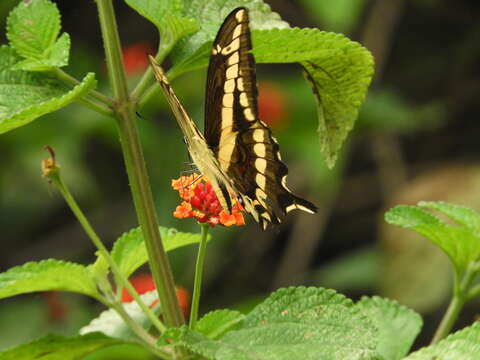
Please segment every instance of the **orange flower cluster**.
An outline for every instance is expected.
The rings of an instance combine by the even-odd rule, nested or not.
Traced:
[[[194,218],[201,223],[207,223],[211,226],[219,225],[228,226],[236,225],[239,226],[246,224],[244,218],[241,212],[245,210],[237,200],[232,208],[231,214],[224,210],[221,205],[211,184],[206,177],[195,174],[188,176],[183,176],[178,179],[172,181],[172,189],[179,191],[180,196],[183,200],[181,204],[177,207],[173,214],[176,218]]]

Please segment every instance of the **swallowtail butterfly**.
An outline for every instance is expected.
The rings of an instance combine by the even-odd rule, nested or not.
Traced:
[[[316,213],[315,205],[294,195],[286,186],[287,167],[281,160],[278,144],[267,125],[258,118],[257,93],[254,56],[249,52],[252,48],[249,26],[249,17],[247,8],[240,7],[232,11],[223,22],[213,43],[207,77],[205,108],[205,129],[203,135],[198,129],[183,107],[170,85],[162,69],[151,56],[150,60],[155,75],[185,136],[190,155],[200,172],[209,179],[223,208],[230,211],[232,206],[232,192],[236,194],[245,208],[264,230],[270,223],[279,223],[282,217],[295,208],[310,213]]]

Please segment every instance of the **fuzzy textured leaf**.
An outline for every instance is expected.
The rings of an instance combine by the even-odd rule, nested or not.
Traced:
[[[71,89],[66,87],[57,80],[49,77],[43,73],[35,73],[23,71],[15,71],[10,68],[20,60],[12,48],[3,45],[0,49],[0,134],[24,125],[47,113],[57,110],[69,104],[79,97],[85,94],[96,86],[96,82],[94,74],[90,73],[86,75],[80,84]]]
[[[378,353],[383,356],[383,360],[400,360],[408,353],[416,337],[420,331],[422,326],[422,319],[420,315],[392,300],[381,298],[376,296],[371,298],[367,297],[363,297],[355,306],[359,308],[373,323],[379,331],[379,341],[377,347]]]
[[[60,67],[68,65],[70,45],[70,38],[68,34],[64,33],[51,48],[49,54],[48,58],[37,60],[39,59],[28,58],[20,61],[13,66],[11,70],[38,71],[46,71],[51,70],[56,67]]]
[[[208,313],[199,320],[196,326],[195,330],[207,337],[211,339],[218,339],[224,335],[227,332],[240,327],[245,317],[242,313],[232,310],[225,309],[213,311]]]
[[[19,67],[24,70],[46,71],[53,68],[67,65],[70,46],[70,40],[68,34],[64,34],[57,40],[60,30],[60,14],[56,5],[52,2],[48,0],[33,0],[29,2],[22,2],[10,13],[7,23],[7,37],[12,47],[21,57],[25,59]]]
[[[112,256],[114,260],[118,265],[123,274],[128,277],[137,269],[148,261],[148,257],[142,233],[140,228],[136,228],[124,234],[115,242],[112,251]],[[199,242],[201,237],[200,234],[187,233],[177,231],[176,229],[171,228],[171,229],[160,227],[160,231],[165,251],[170,251],[180,247]],[[207,240],[211,239],[210,235]]]
[[[7,36],[11,45],[21,57],[39,59],[43,57],[44,52],[54,44],[59,33],[61,25],[59,12],[56,4],[48,0],[34,0],[30,1],[21,1],[17,7],[11,11],[7,21]]]
[[[438,211],[442,213],[460,225],[463,225],[475,231],[480,232],[480,215],[474,210],[470,208],[463,206],[440,201],[439,202],[427,201],[421,201],[418,205],[420,207]]]
[[[319,288],[309,288],[299,287],[278,290],[246,316],[240,328],[229,332],[217,340],[212,340],[199,333],[190,330],[186,327],[179,329],[170,329],[167,334],[207,359],[226,360],[291,360],[320,359],[337,360],[381,359],[375,351],[377,343],[377,333],[372,324],[353,306],[351,301],[333,291]]]
[[[17,295],[22,294],[40,291],[67,291],[79,293],[96,298],[100,296],[97,290],[95,282],[88,268],[79,264],[57,260],[51,259],[38,262],[29,262],[21,266],[14,267],[5,272],[0,273],[0,298],[5,298]]]
[[[183,17],[183,0],[125,0],[125,2],[142,16],[149,20],[158,28],[161,37],[160,46],[161,49],[168,49],[172,47],[182,38],[197,31],[199,27],[197,23],[193,18]]]
[[[476,322],[472,326],[468,327],[449,336],[445,339],[434,345],[423,348],[411,354],[403,360],[476,360],[480,358],[480,323]]]
[[[211,44],[220,26],[225,18],[235,7],[246,6],[249,10],[251,29],[260,29],[285,28],[289,26],[277,13],[271,11],[269,5],[265,4],[263,0],[234,0],[226,2],[225,0],[184,0],[184,16],[195,19],[200,26],[200,30],[193,35],[180,41],[172,53],[172,57],[174,64],[180,67],[173,70],[177,75],[186,71],[201,67],[206,66],[210,54]],[[194,62],[192,67],[192,60],[196,58],[201,58],[199,63]]]
[[[163,25],[164,19],[167,16],[181,16],[183,9],[183,0],[125,0],[125,2],[142,16],[144,17],[154,24],[157,28],[161,29]]]
[[[469,264],[479,259],[480,255],[480,234],[476,231],[468,227],[451,225],[445,223],[439,219],[418,207],[404,205],[400,205],[389,210],[385,215],[385,219],[388,223],[404,227],[413,230],[426,237],[445,252],[455,266],[456,271],[461,274]]]
[[[83,336],[67,337],[53,335],[49,335],[31,343],[24,344],[4,352],[0,353],[0,360],[6,360],[78,360],[82,359],[87,355],[97,350],[114,345],[126,343],[118,339],[111,338],[99,333],[94,333]]]

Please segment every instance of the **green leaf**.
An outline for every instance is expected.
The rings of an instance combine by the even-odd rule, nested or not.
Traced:
[[[179,0],[125,0],[128,5],[155,25],[159,31],[161,36],[160,49],[167,52],[182,38],[197,31],[199,27],[197,23],[194,19],[181,16],[183,8],[183,1]]]
[[[88,268],[79,264],[57,260],[50,259],[37,262],[29,262],[21,266],[14,267],[5,272],[0,273],[0,298],[5,298],[21,294],[39,291],[48,291],[52,290],[59,291],[69,291],[84,294],[96,298],[100,297],[94,281]]]
[[[422,319],[420,315],[394,301],[376,296],[371,298],[363,297],[356,305],[373,323],[379,331],[379,341],[377,347],[378,353],[383,356],[383,360],[399,360],[407,355],[416,337],[420,331],[422,326]]]
[[[123,274],[128,277],[137,269],[148,261],[148,257],[142,233],[140,228],[136,228],[124,234],[115,242],[112,251],[112,256],[114,260],[118,265]],[[169,228],[160,227],[160,232],[165,251],[169,251],[188,245],[199,242],[201,238],[200,234],[178,232],[175,228]],[[207,240],[211,239],[210,235]]]
[[[388,223],[404,227],[413,230],[427,238],[445,252],[455,266],[457,272],[461,274],[469,264],[479,259],[480,255],[480,237],[478,232],[464,226],[455,226],[446,224],[436,217],[417,207],[413,206],[400,205],[389,210],[385,215],[385,219]]]
[[[470,208],[441,201],[437,202],[421,201],[418,205],[420,207],[438,211],[444,214],[459,224],[471,229],[472,230],[477,232],[480,231],[480,215],[474,210]]]
[[[125,0],[126,3],[132,8],[155,25],[158,29],[162,28],[164,21],[165,17],[170,16],[179,16],[182,14],[183,6],[183,0]]]
[[[270,7],[261,0],[231,0],[226,4],[224,0],[184,0],[184,16],[195,19],[201,27],[195,34],[179,42],[172,53],[172,59],[175,66],[171,70],[172,77],[177,76],[184,72],[206,66],[210,55],[211,45],[225,17],[234,9],[240,6],[244,6],[249,9],[250,25],[252,29],[260,29],[285,28],[289,26],[277,13],[271,11]]]
[[[160,30],[162,40],[160,43],[160,52],[165,52],[168,54],[177,42],[188,35],[192,34],[199,30],[199,26],[197,22],[193,19],[188,18],[184,17],[172,16],[166,16],[163,23],[164,25]]]
[[[476,360],[480,358],[480,323],[476,322],[472,326],[468,327],[449,336],[445,339],[436,344],[419,350],[404,358],[404,360]]]
[[[53,46],[51,49],[51,54],[49,58],[40,60],[34,59],[25,59],[20,61],[14,65],[11,69],[13,70],[36,71],[47,71],[51,70],[56,67],[60,67],[65,66],[68,64],[70,45],[70,38],[68,34],[64,33]]]
[[[13,71],[11,68],[13,64],[17,63],[19,59],[13,50],[7,46],[2,46],[0,49],[0,134],[24,125],[47,113],[57,110],[69,104],[79,97],[81,97],[96,86],[96,82],[94,74],[90,73],[86,75],[80,84],[71,89],[67,88],[57,80],[49,77],[43,73],[34,73],[22,71]]]
[[[227,332],[240,327],[242,322],[245,317],[243,314],[238,311],[223,309],[224,310],[219,310],[208,313],[200,319],[197,323],[195,330],[207,337],[211,339],[219,339]]]
[[[103,256],[101,251],[96,251],[96,257],[97,255],[96,261],[92,264],[88,266],[90,273],[98,288],[101,293],[108,293],[113,291],[111,283],[109,277],[109,273],[110,267],[105,257]]]
[[[376,328],[353,306],[351,301],[333,291],[319,288],[309,288],[299,287],[278,290],[246,316],[240,328],[229,332],[217,340],[212,340],[199,333],[192,331],[185,327],[178,329],[171,329],[165,334],[180,342],[193,351],[209,359],[224,360],[244,360],[249,359],[288,360],[321,359],[336,360],[379,359],[375,349],[377,342]]]
[[[126,343],[117,339],[107,337],[102,334],[96,333],[83,336],[67,337],[53,335],[49,335],[31,343],[22,345],[4,352],[0,353],[0,360],[7,360],[75,360],[84,358],[87,355],[97,350],[114,345]]]
[[[311,83],[318,107],[319,121],[318,131],[320,138],[321,151],[328,166],[332,167],[336,159],[341,146],[348,133],[353,127],[358,114],[359,108],[364,99],[373,74],[373,59],[369,51],[356,42],[352,41],[340,34],[325,32],[315,29],[277,29],[253,32],[253,52],[258,63],[291,63],[296,62],[302,65],[305,71],[307,80]]]
[[[87,325],[81,328],[78,332],[82,335],[90,333],[100,332],[108,336],[126,340],[136,340],[137,336],[114,309],[110,309],[102,312],[98,317],[94,319]],[[135,301],[123,304],[124,309],[135,322],[147,330],[151,327],[151,323],[143,311]],[[151,306],[158,298],[156,291],[151,291],[141,295],[141,297],[147,306]],[[156,306],[153,311],[157,314],[160,314],[160,306]]]
[[[24,70],[46,71],[53,68],[67,65],[70,46],[70,37],[65,33],[57,40],[60,30],[60,14],[56,5],[52,2],[48,0],[32,0],[31,2],[23,1],[10,13],[7,23],[7,36],[13,49],[22,57],[26,59],[17,67]]]
[[[414,228],[418,226],[424,225],[441,226],[442,222],[437,218],[429,213],[415,206],[403,205],[398,205],[391,209],[386,212],[385,217],[386,222],[392,224],[400,226],[406,228]]]

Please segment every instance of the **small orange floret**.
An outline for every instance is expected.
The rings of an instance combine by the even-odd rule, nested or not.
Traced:
[[[201,223],[207,223],[211,226],[219,225],[227,226],[238,225],[238,226],[246,224],[242,214],[243,208],[237,200],[233,206],[231,214],[223,210],[212,186],[207,178],[196,174],[188,176],[183,176],[178,179],[172,180],[172,188],[178,191],[180,196],[184,201],[176,209],[173,214],[176,218],[187,218],[192,217]]]
[[[177,206],[176,209],[173,214],[175,218],[187,218],[192,216],[192,208],[191,204],[185,201],[184,201],[180,204],[182,205]]]
[[[241,212],[233,210],[235,211],[232,212],[234,217],[235,217],[236,223],[237,226],[241,226],[245,225],[245,220],[243,214]]]

